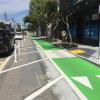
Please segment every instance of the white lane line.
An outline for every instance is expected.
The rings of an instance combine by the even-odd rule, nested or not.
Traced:
[[[0,67],[0,71],[2,71],[8,62],[12,56],[11,56],[7,57],[7,58],[4,62]]]
[[[71,80],[59,67],[51,58],[47,57],[53,64],[58,71],[64,78],[66,81],[75,92],[78,97],[82,100],[88,100],[86,97],[78,88]],[[34,39],[34,43],[42,50],[45,55],[46,55],[45,51]]]
[[[59,77],[54,80],[50,82],[46,85],[35,92],[33,93],[29,96],[24,99],[25,100],[32,100],[36,98],[38,96],[44,92],[52,86],[56,84],[56,83],[62,79],[64,78],[61,76]]]
[[[48,58],[44,58],[44,59],[34,61],[26,64],[22,65],[12,68],[5,70],[1,71],[0,74],[2,74],[10,71],[24,67],[28,66],[27,67],[29,66],[27,65],[29,65],[43,61],[48,60]]]

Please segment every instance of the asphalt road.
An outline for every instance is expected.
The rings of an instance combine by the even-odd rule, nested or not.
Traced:
[[[44,86],[51,81],[56,78],[60,75],[58,71],[56,70],[54,66],[49,60],[45,60],[45,61],[38,62],[33,64],[30,64],[21,68],[16,69],[9,71],[5,73],[0,74],[0,100],[22,100],[40,88]],[[64,80],[62,80],[49,89],[33,100],[79,100],[79,98],[77,96],[70,87]],[[39,52],[33,53],[28,53],[31,52],[38,50],[38,48],[32,42],[29,37],[28,38],[27,36],[25,41],[28,42],[24,44],[23,48],[21,48],[21,54],[23,53],[27,53],[28,54],[19,55],[18,56],[18,61],[17,63],[13,62],[14,58],[13,54],[11,58],[10,60],[6,66],[5,66],[4,70],[5,70],[20,66],[31,62],[45,58],[46,58],[46,56]],[[28,47],[32,47],[33,48],[28,48]],[[69,93],[70,90],[70,95]]]

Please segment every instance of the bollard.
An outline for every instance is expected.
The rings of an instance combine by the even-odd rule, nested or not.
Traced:
[[[18,44],[18,53],[21,53],[21,48],[20,50],[21,45],[20,47],[21,43],[20,42],[22,41],[19,41]]]
[[[14,44],[15,51],[14,52],[14,62],[17,62],[17,55],[16,44]]]

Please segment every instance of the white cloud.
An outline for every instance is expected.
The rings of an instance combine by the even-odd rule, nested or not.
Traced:
[[[6,12],[10,14],[18,13],[19,12],[24,11],[29,9],[29,4],[30,0],[0,0],[0,14],[4,14],[2,13]]]

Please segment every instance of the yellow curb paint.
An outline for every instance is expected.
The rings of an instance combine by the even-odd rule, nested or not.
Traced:
[[[73,54],[80,54],[85,53],[85,51],[78,49],[76,50],[70,50],[69,52]]]

